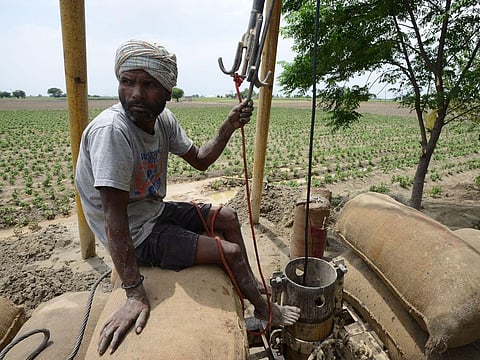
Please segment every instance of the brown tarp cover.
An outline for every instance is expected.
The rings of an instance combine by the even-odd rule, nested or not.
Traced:
[[[471,246],[478,252],[480,253],[480,231],[479,229],[469,228],[461,228],[463,229],[458,229],[454,231],[455,234],[466,242]]]
[[[480,340],[465,346],[450,349],[442,354],[432,354],[428,358],[425,354],[424,344],[429,336],[421,328],[396,297],[365,262],[352,252],[346,252],[342,257],[348,270],[344,278],[344,300],[351,304],[373,328],[385,345],[392,360],[480,360]]]
[[[9,344],[25,321],[26,320],[24,307],[20,306],[16,306],[13,302],[6,298],[0,296],[0,351]]]
[[[141,272],[145,277],[144,284],[150,301],[151,311],[147,325],[139,336],[133,331],[129,332],[117,350],[109,359],[135,359],[150,360],[167,359],[171,360],[180,359],[216,359],[243,360],[248,358],[248,343],[241,305],[228,277],[221,269],[215,266],[197,266],[178,272],[153,268],[140,268]],[[125,301],[125,291],[119,288],[119,282],[117,278],[116,287],[109,298],[99,320],[85,358],[86,360],[99,359],[97,348],[99,334],[105,322]]]
[[[17,337],[32,330],[39,329],[48,329],[50,332],[50,343],[34,360],[66,359],[71,353],[75,345],[84,316],[89,292],[85,292],[65,293],[40,305],[39,307],[35,309],[30,318],[19,331]],[[76,359],[83,359],[90,342],[92,334],[99,316],[108,298],[108,293],[97,292],[93,301],[89,319],[82,344],[77,354]],[[27,359],[30,354],[34,351],[41,342],[43,338],[43,334],[35,334],[20,342],[7,353],[5,360],[14,360]]]
[[[369,192],[357,196],[347,202],[337,217],[335,226],[338,233],[343,239],[375,272],[392,291],[424,330],[430,334],[425,349],[438,353],[476,341],[480,338],[480,254],[445,226],[414,209],[404,205],[385,195]]]

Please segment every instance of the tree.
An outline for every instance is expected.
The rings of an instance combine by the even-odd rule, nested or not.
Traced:
[[[21,98],[25,98],[26,96],[26,95],[25,91],[21,90],[16,90],[12,92],[12,96],[18,99]]]
[[[47,95],[48,93],[50,97],[58,98],[66,96],[65,95],[61,89],[57,88],[49,88],[47,91]]]
[[[184,95],[184,90],[180,89],[181,88],[174,87],[172,90],[172,98],[176,99],[177,103],[179,100],[179,99],[183,97]]]
[[[323,85],[317,96],[323,109],[329,112],[332,126],[338,128],[347,126],[361,117],[356,111],[360,102],[370,98],[369,88],[376,82],[389,86],[403,105],[413,109],[419,126],[421,150],[414,180],[410,202],[412,207],[420,209],[425,177],[434,151],[444,126],[454,121],[465,120],[479,112],[480,102],[480,63],[479,59],[480,5],[478,0],[432,0],[401,0],[397,1],[381,0],[336,0],[330,1],[322,0],[319,12],[318,39],[316,82]],[[287,92],[299,91],[305,93],[311,86],[316,5],[314,0],[284,0],[283,10],[287,24],[283,30],[285,35],[294,39],[294,50],[296,55],[292,63],[283,63],[284,69],[278,80]],[[348,80],[367,73],[379,75],[375,78],[367,80],[365,86],[347,87]],[[436,121],[429,132],[425,129],[424,112],[437,111]]]

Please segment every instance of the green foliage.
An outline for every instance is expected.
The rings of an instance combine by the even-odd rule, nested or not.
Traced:
[[[360,101],[367,101],[370,96],[366,87],[361,88],[357,86],[351,88],[332,85],[319,92],[320,105],[323,111],[331,111],[332,116],[328,124],[336,130],[342,127],[347,127],[358,120],[361,115],[355,110],[359,107]]]
[[[61,89],[57,88],[49,88],[47,91],[47,95],[48,93],[50,97],[58,98],[66,96]]]
[[[176,87],[175,86],[172,90],[172,98],[176,100],[178,102],[180,98],[182,98],[184,95],[184,90],[180,88]]]
[[[63,172],[71,172],[72,161],[69,138],[69,128],[67,110],[44,110],[40,111],[22,110],[8,111],[2,110],[0,114],[0,178],[8,181],[8,187],[4,187],[0,193],[0,228],[8,226],[25,225],[37,216],[36,214],[41,214],[46,218],[54,218],[56,214],[69,214],[74,196],[73,187],[63,176]],[[68,212],[65,212],[65,204],[68,204]],[[63,169],[56,173],[55,169]]]
[[[23,98],[27,97],[26,96],[26,95],[25,91],[21,90],[16,90],[12,92],[12,96],[18,99]]]
[[[441,180],[441,176],[437,170],[433,170],[430,175],[431,179],[433,182]]]
[[[402,188],[408,189],[412,184],[413,182],[413,179],[406,175],[396,175],[392,177],[392,184],[398,182]]]
[[[370,186],[369,190],[373,192],[382,193],[387,193],[389,190],[387,185],[383,183],[379,184],[381,185],[374,185]]]
[[[42,220],[69,215],[74,203],[74,187],[67,110],[0,110],[0,228],[32,224]],[[416,125],[405,118],[396,116],[365,115],[362,122],[352,123],[349,128],[332,133],[325,113],[318,111],[312,156],[312,185],[319,187],[344,181],[366,179],[378,173],[397,174],[391,180],[407,188],[412,186],[412,175],[418,156],[418,145]],[[307,178],[309,145],[307,130],[310,126],[311,114],[309,109],[301,109],[294,106],[295,100],[289,100],[282,107],[272,106],[265,166],[265,176],[270,184],[279,182],[293,186],[304,184]],[[429,187],[434,179],[446,177],[450,174],[480,170],[477,133],[467,131],[468,124],[445,128],[445,139],[439,145],[434,158],[435,170],[427,180]],[[204,172],[195,171],[181,157],[170,155],[168,167],[168,182],[191,181],[211,177],[227,177],[212,183],[212,188],[229,187],[229,181],[241,182],[244,176],[241,133],[237,131],[233,135],[225,150],[216,163]],[[169,106],[185,130],[198,145],[206,143],[215,134],[231,108],[231,104],[200,107],[188,107],[172,102]],[[256,114],[244,129],[246,138],[247,172],[252,177]],[[382,192],[387,190],[387,186],[381,183],[373,186],[371,190]],[[92,110],[88,117],[92,118],[101,110]],[[475,180],[480,187],[480,176]]]
[[[437,185],[433,185],[430,191],[430,195],[433,197],[438,197],[442,194],[442,190],[441,186]]]
[[[480,38],[478,28],[480,17],[478,0],[466,0],[453,2],[411,1],[344,0],[320,1],[318,24],[318,41],[315,37],[316,0],[285,0],[282,5],[286,24],[283,30],[284,36],[293,38],[295,57],[292,63],[282,63],[284,69],[278,80],[285,91],[307,93],[312,85],[312,65],[316,60],[317,68],[315,79],[322,89],[318,94],[323,110],[328,111],[331,119],[329,123],[336,128],[349,125],[361,117],[355,110],[359,103],[368,97],[367,90],[377,83],[389,88],[404,105],[416,111],[422,155],[419,159],[411,201],[414,207],[419,208],[425,178],[431,159],[444,125],[455,120],[473,120],[478,125],[480,94],[478,82],[480,75]],[[435,125],[428,134],[424,125],[423,113],[433,109],[438,109]],[[362,75],[368,75],[364,86],[357,87],[345,85]],[[313,60],[315,44],[317,48],[317,58]]]
[[[479,39],[477,25],[480,21],[480,14],[477,0],[468,0],[454,3],[450,8],[447,2],[441,6],[425,0],[415,2],[405,1],[387,2],[355,0],[349,1],[320,1],[319,18],[319,30],[317,58],[317,81],[328,88],[347,81],[369,72],[380,74],[367,80],[365,85],[367,89],[377,81],[390,86],[405,103],[412,106],[418,101],[421,109],[447,108],[452,102],[466,110],[475,107],[478,112],[480,64],[478,56]],[[282,30],[283,35],[294,40],[293,50],[296,54],[293,63],[282,63],[284,70],[280,76],[280,83],[287,92],[297,91],[306,92],[312,86],[312,63],[315,28],[315,1],[285,0],[282,4],[286,25]],[[441,79],[443,88],[435,87]]]

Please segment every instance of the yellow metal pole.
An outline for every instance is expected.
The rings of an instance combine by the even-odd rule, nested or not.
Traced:
[[[60,0],[60,7],[65,71],[66,87],[70,127],[70,138],[74,172],[75,170],[81,137],[83,131],[88,123],[88,101],[87,78],[86,53],[85,26],[85,8],[83,0]],[[76,191],[76,201],[80,242],[82,258],[85,259],[89,257],[95,256],[95,238],[93,233],[86,222],[78,193]]]
[[[260,205],[263,187],[264,169],[268,136],[268,132],[273,89],[274,68],[275,68],[279,29],[281,13],[281,0],[275,0],[269,27],[265,41],[265,44],[262,55],[262,63],[261,72],[263,79],[269,71],[272,71],[272,82],[268,85],[260,88],[259,95],[256,128],[256,133],[253,168],[252,191],[251,202],[253,223],[259,224],[260,209]],[[267,0],[265,8],[269,9],[272,0]]]

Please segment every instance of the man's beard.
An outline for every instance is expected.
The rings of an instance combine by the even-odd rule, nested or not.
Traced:
[[[146,111],[126,110],[126,113],[130,119],[136,123],[148,122],[154,120],[156,117],[150,110]]]
[[[150,107],[145,105],[138,102],[129,102],[125,103],[121,102],[124,108],[126,113],[131,120],[138,124],[138,123],[155,121],[157,117],[163,110],[157,111],[161,109],[153,109]],[[136,106],[140,106],[142,110],[131,109]]]

